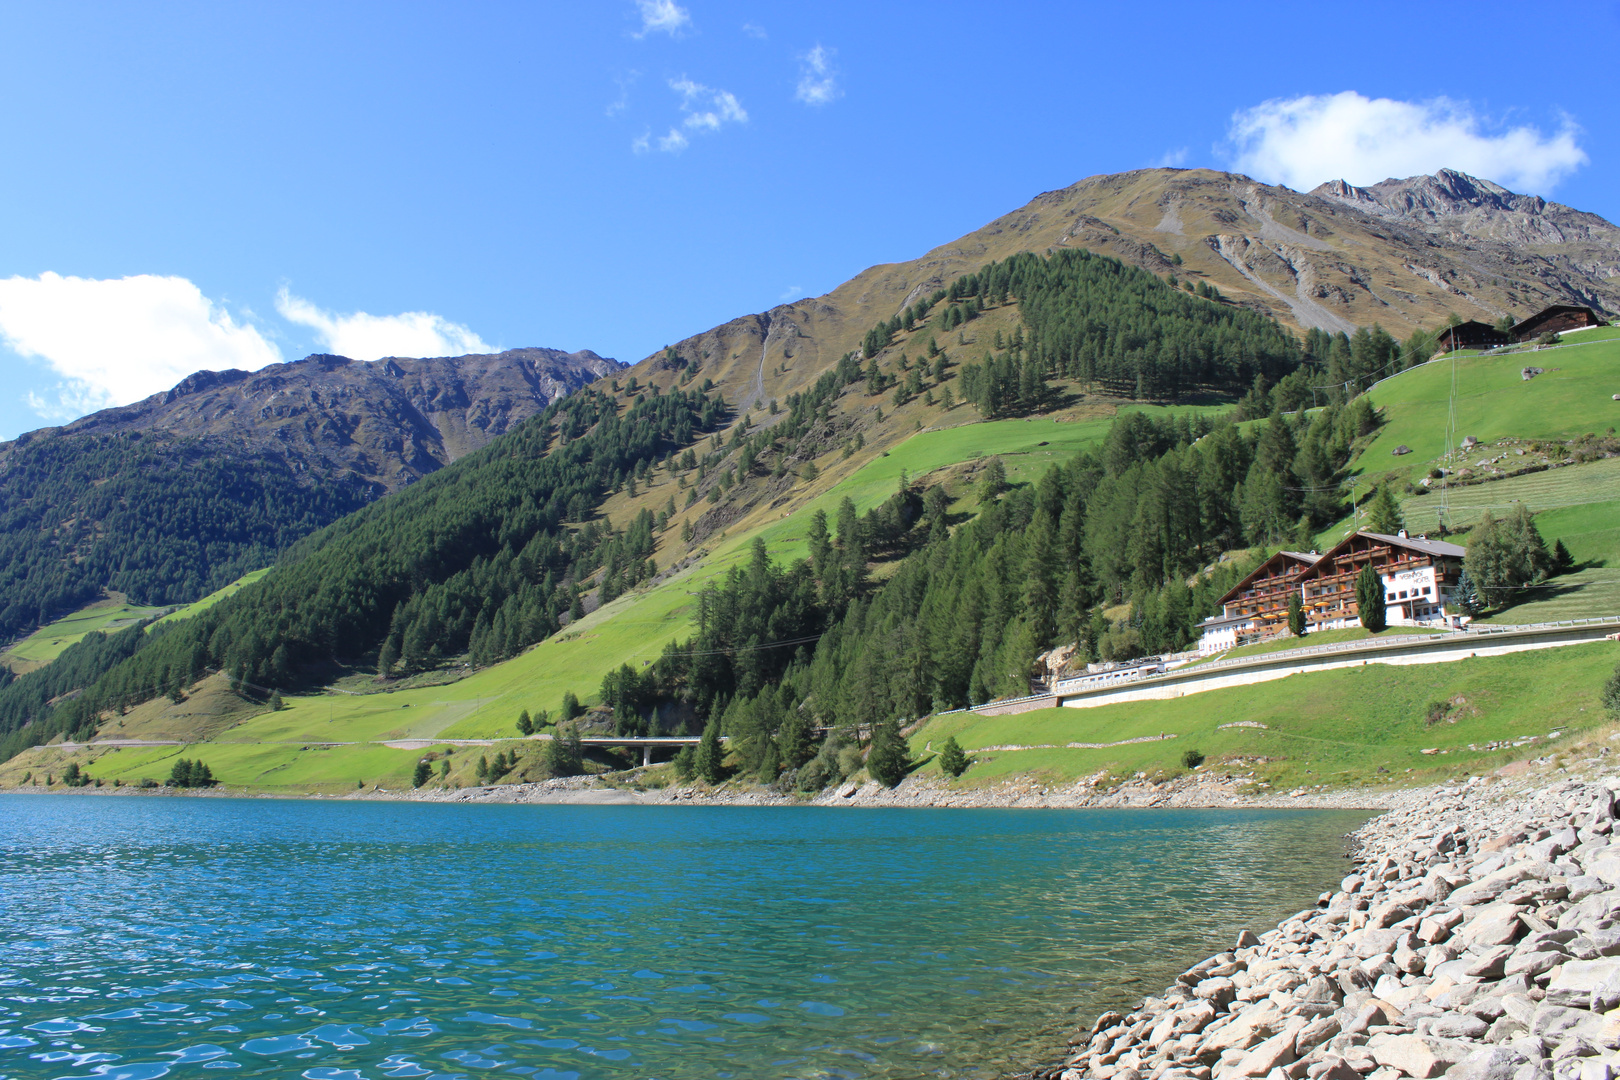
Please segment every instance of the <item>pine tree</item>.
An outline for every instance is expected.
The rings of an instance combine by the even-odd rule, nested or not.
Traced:
[[[476,777],[480,784],[486,783],[490,778],[490,765],[486,757],[481,755],[475,770]]]
[[[426,758],[419,760],[415,768],[413,778],[413,787],[418,788],[423,787],[432,777],[432,766]]]
[[[678,778],[684,782],[689,782],[696,774],[696,754],[690,745],[682,747],[676,754],[672,762],[674,770]]]
[[[516,723],[517,730],[522,735],[526,737],[533,734],[535,729],[533,722],[527,709],[521,711]]]
[[[710,784],[719,784],[726,776],[723,761],[724,751],[720,741],[719,722],[718,718],[711,718],[705,728],[695,755],[695,773]]]
[[[1385,483],[1380,485],[1368,508],[1367,531],[1388,535],[1397,535],[1404,527],[1404,519],[1399,506],[1393,495],[1389,484]]]
[[[1557,573],[1566,573],[1574,569],[1574,559],[1560,537],[1555,542],[1552,554],[1554,568]]]
[[[873,733],[867,759],[867,768],[872,777],[889,788],[895,787],[905,776],[912,764],[907,746],[891,721],[881,721],[873,725]]]
[[[791,710],[777,733],[776,740],[782,765],[786,769],[798,769],[815,755],[812,726],[809,717],[800,709],[795,707]]]
[[[584,710],[574,692],[568,691],[563,695],[561,707],[561,721],[570,721],[583,714]]]
[[[1452,595],[1453,600],[1463,613],[1471,617],[1476,616],[1483,610],[1484,605],[1472,578],[1465,568],[1461,573]]]
[[[1372,633],[1382,632],[1386,627],[1385,591],[1382,577],[1372,564],[1368,562],[1356,579],[1356,596],[1361,625]]]
[[[1007,488],[1007,479],[1004,465],[999,456],[993,456],[984,467],[978,485],[978,496],[980,505],[985,506],[994,501]]]
[[[1306,620],[1302,602],[1298,593],[1290,593],[1288,608],[1288,623],[1290,631],[1294,637],[1299,638],[1306,636]]]
[[[953,777],[958,777],[965,771],[969,764],[968,759],[962,749],[953,736],[949,736],[941,748],[939,756],[939,761],[942,771]]]
[[[268,706],[271,711],[281,711],[285,706],[279,691],[273,691],[268,702]]]
[[[767,738],[761,760],[758,776],[761,783],[766,784],[774,783],[781,771],[781,765],[778,748],[775,741]]]

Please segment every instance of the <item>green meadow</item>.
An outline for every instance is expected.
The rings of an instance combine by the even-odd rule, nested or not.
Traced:
[[[137,607],[113,598],[97,602],[42,627],[0,654],[0,661],[19,673],[51,663],[64,650],[92,632],[101,631],[111,632],[124,629],[140,621],[165,612],[165,607]]]
[[[1467,745],[1586,730],[1608,721],[1598,693],[1620,658],[1620,643],[1596,643],[1432,665],[1378,665],[1296,675],[1270,682],[1213,691],[1178,699],[986,717],[969,712],[935,716],[910,738],[914,756],[927,759],[921,770],[938,776],[937,749],[950,735],[977,760],[956,784],[978,785],[1026,774],[1046,783],[1065,784],[1103,773],[1117,781],[1140,772],[1162,776],[1185,773],[1181,755],[1192,748],[1204,753],[1216,770],[1232,766],[1239,757],[1252,764],[1259,780],[1278,790],[1317,784],[1338,785],[1433,779],[1460,771],[1495,768],[1515,755],[1502,751],[1469,751]],[[1068,742],[1107,743],[1165,734],[1174,739],[1095,749],[1068,749]],[[1438,722],[1430,723],[1430,704],[1448,703]],[[1264,724],[1264,729],[1225,726],[1241,722]],[[1011,745],[1038,749],[973,751]],[[1425,747],[1446,752],[1422,755]]]

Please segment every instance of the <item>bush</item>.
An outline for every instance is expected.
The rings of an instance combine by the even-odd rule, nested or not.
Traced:
[[[413,787],[420,788],[428,782],[432,774],[431,764],[425,758],[419,760],[415,768],[413,779]]]
[[[1620,718],[1620,665],[1618,665],[1604,687],[1602,693],[1602,702],[1612,715]]]
[[[947,738],[940,751],[939,760],[942,771],[953,777],[959,777],[966,769],[970,763],[966,755],[952,735]]]
[[[888,787],[893,788],[904,779],[912,764],[907,746],[892,722],[875,723],[867,763],[867,767],[873,778]]]
[[[1181,759],[1182,763],[1185,768],[1192,769],[1197,767],[1204,763],[1205,759],[1205,755],[1195,747],[1184,752]]]

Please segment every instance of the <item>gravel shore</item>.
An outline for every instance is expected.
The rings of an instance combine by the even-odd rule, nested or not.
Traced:
[[[1146,998],[1128,1014],[1106,1013],[1070,1039],[1071,1054],[1063,1064],[1032,1074],[1044,1080],[1394,1080],[1445,1076],[1450,1080],[1614,1080],[1620,1071],[1620,841],[1615,835],[1620,776],[1603,774],[1596,759],[1550,775],[1512,767],[1493,777],[1388,795],[1387,810],[1352,836],[1358,847],[1355,870],[1336,890],[1261,936],[1245,931],[1231,949],[1195,964],[1162,994]]]

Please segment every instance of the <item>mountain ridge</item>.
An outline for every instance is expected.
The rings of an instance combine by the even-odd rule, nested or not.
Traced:
[[[1302,333],[1311,327],[1346,333],[1377,322],[1399,337],[1443,325],[1450,314],[1493,322],[1507,314],[1522,317],[1552,303],[1577,303],[1620,312],[1620,229],[1600,217],[1449,170],[1363,189],[1334,181],[1305,194],[1237,174],[1205,169],[1143,169],[1095,176],[1035,196],[1027,204],[913,259],[870,266],[824,295],[784,303],[688,336],[637,363],[631,373],[657,378],[662,371],[694,365],[721,385],[728,399],[744,404],[805,389],[845,352],[858,350],[866,330],[955,279],[1014,253],[1084,247],[1162,275],[1207,282],[1233,303],[1257,309]],[[1504,237],[1522,229],[1543,239],[1530,245],[1488,234],[1493,224]],[[1425,205],[1452,227],[1450,234],[1416,210]],[[1412,192],[1413,211],[1396,209],[1397,192]]]
[[[387,357],[368,362],[322,353],[252,371],[196,371],[174,387],[132,404],[103,410],[59,427],[42,429],[0,445],[0,470],[4,470],[10,451],[46,439],[139,432],[212,441],[231,454],[247,453],[284,462],[297,471],[315,471],[391,491],[413,482],[473,450],[544,409],[552,401],[626,366],[587,349],[571,353],[545,348],[519,348],[498,353],[426,358]]]

